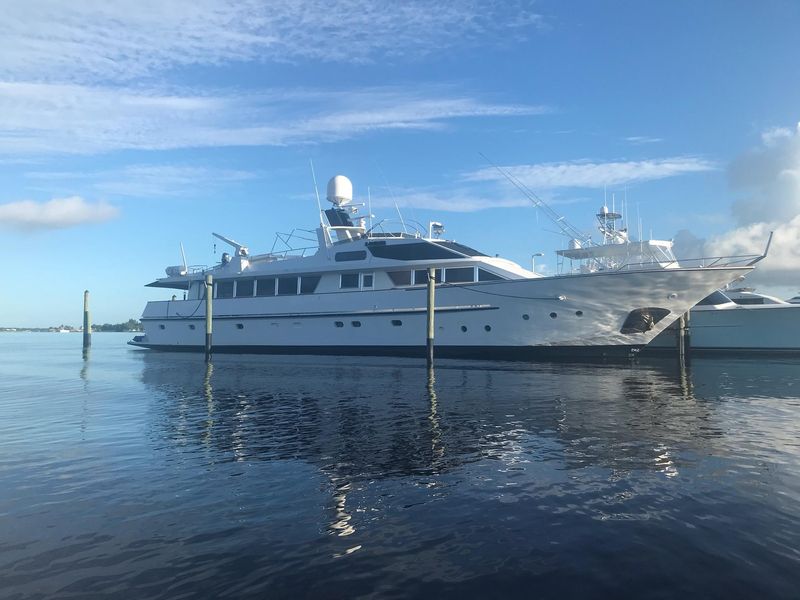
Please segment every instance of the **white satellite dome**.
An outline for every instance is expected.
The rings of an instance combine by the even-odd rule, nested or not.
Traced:
[[[353,196],[353,187],[352,182],[345,176],[341,175],[337,175],[329,180],[327,187],[327,199],[334,204],[339,205],[344,205],[352,202]]]

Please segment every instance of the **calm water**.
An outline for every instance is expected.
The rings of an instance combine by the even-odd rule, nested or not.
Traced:
[[[420,361],[321,357],[218,356],[208,368],[200,356],[149,353],[124,346],[129,334],[96,334],[90,357],[82,360],[78,334],[0,334],[0,598],[477,597],[797,598],[800,594],[800,361],[696,359],[684,378],[668,362],[621,366],[584,366],[440,361],[432,381]]]

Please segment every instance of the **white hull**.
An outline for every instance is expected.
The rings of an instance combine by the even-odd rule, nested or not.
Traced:
[[[493,350],[570,348],[576,350],[622,349],[643,346],[702,298],[750,269],[741,267],[709,269],[675,269],[592,274],[437,286],[435,342],[438,354],[470,354],[491,357]],[[367,291],[348,291],[287,296],[217,299],[213,301],[213,346],[216,351],[332,352],[379,353],[381,349],[413,354],[424,349],[426,334],[426,292],[424,287]],[[145,334],[132,343],[145,348],[201,350],[205,343],[204,300],[148,302],[142,317]],[[656,306],[671,311],[649,331],[638,333],[621,333],[622,327],[632,310]]]
[[[691,349],[718,351],[800,352],[800,305],[781,304],[767,305],[752,306],[733,306],[721,308],[698,308],[691,311],[689,325],[690,343]],[[674,346],[674,333],[672,329],[666,331],[653,342],[652,347],[657,348]]]

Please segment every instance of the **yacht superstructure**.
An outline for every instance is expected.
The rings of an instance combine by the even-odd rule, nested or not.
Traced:
[[[441,238],[443,227],[432,222],[426,232],[386,231],[381,223],[369,228],[353,202],[352,185],[346,177],[337,176],[329,181],[327,197],[331,205],[316,231],[316,249],[252,255],[246,246],[218,235],[234,248],[216,267],[199,270],[183,266],[167,268],[167,276],[148,285],[185,291],[185,299],[148,302],[142,317],[145,334],[134,339],[132,345],[163,350],[203,350],[204,339],[205,274],[213,275],[214,352],[241,352],[423,355],[425,350],[427,268],[436,269],[436,352],[438,356],[507,357],[537,357],[623,355],[646,344],[704,296],[752,270],[752,262],[737,260],[689,268],[642,263],[635,268],[597,269],[575,274],[544,277],[498,256],[489,256],[461,243]]]

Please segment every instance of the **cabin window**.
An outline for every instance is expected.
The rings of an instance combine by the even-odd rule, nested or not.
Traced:
[[[359,273],[342,273],[340,281],[340,288],[344,289],[359,288]]]
[[[217,288],[216,297],[219,298],[233,298],[233,292],[234,282],[231,280],[228,281],[220,281],[216,283]]]
[[[236,326],[236,328],[240,330],[244,329],[244,325],[241,323],[237,323]]]
[[[361,327],[361,322],[359,321],[352,321],[351,323],[353,327],[357,328]]]
[[[551,312],[549,315],[550,317],[554,319],[558,316],[556,312]]]
[[[367,254],[365,250],[358,251],[337,252],[335,255],[335,262],[365,260]]]
[[[394,319],[396,320],[392,320],[391,323],[394,326],[402,326],[402,321],[400,320]]]
[[[189,326],[188,326],[190,330],[195,330],[196,326],[193,324],[189,324]]]
[[[291,277],[278,277],[278,295],[296,295],[298,291],[298,278],[295,276]]]
[[[485,331],[490,332],[491,330],[491,326],[489,325],[485,325],[484,327]]]
[[[394,286],[407,286],[411,285],[411,271],[388,271],[387,274],[391,280]]]
[[[261,278],[256,280],[256,295],[260,297],[269,296],[275,296],[275,278]]]
[[[318,274],[313,276],[305,275],[301,276],[300,289],[300,294],[310,294],[314,293],[321,278]]]
[[[427,269],[413,271],[415,274],[415,285],[423,285],[428,283],[428,273]],[[441,282],[442,270],[440,269],[435,269],[435,275],[434,273],[435,282]]]
[[[165,329],[165,325],[164,324],[160,324],[159,327],[159,329],[163,330]]]
[[[478,281],[490,281],[503,280],[503,277],[491,272],[481,268],[478,268]]]
[[[530,319],[530,315],[528,314],[523,314],[522,316],[523,320],[528,320]]]
[[[575,313],[575,315],[579,317],[583,316],[583,311],[579,310],[578,309]]]
[[[363,274],[362,277],[362,287],[365,288],[372,288],[373,286],[374,277],[372,273],[368,274]]]
[[[467,332],[468,328],[466,326],[462,325],[460,328],[462,332]]]
[[[251,279],[242,279],[236,281],[236,297],[251,297],[253,296],[255,280]]]
[[[459,268],[449,268],[445,269],[445,278],[448,283],[453,283],[474,282],[474,267],[461,267]]]
[[[341,321],[335,321],[335,327],[340,328],[344,327],[344,323]]]

